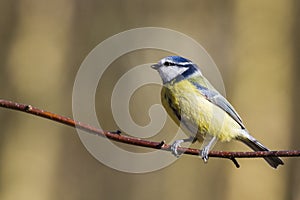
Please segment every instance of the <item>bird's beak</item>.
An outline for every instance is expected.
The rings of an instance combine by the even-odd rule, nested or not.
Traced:
[[[161,66],[158,64],[155,64],[151,65],[151,68],[156,70]]]

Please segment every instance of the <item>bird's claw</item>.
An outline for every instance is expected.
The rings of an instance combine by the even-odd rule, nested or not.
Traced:
[[[204,149],[200,150],[200,156],[203,160],[206,164],[207,163],[209,158],[208,156],[209,150],[208,148],[202,148]]]
[[[180,147],[180,144],[184,142],[184,140],[176,140],[171,146],[171,150],[172,154],[176,157],[178,157],[182,154],[178,152],[178,147]]]

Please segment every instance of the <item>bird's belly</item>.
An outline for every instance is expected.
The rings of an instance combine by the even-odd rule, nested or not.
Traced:
[[[173,111],[173,115],[177,118],[175,121],[178,125],[183,125],[187,129],[190,134],[198,138],[205,137],[206,133],[215,136],[222,141],[229,141],[234,138],[240,133],[241,129],[240,125],[234,120],[223,110],[217,106],[207,100],[205,97],[198,93],[185,91],[183,92],[177,91],[174,93],[172,93],[172,97],[173,101],[168,101],[162,104],[166,104],[165,107],[170,107],[168,109]],[[175,112],[180,112],[174,114]]]

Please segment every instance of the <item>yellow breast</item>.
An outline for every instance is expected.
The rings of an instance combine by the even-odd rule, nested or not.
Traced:
[[[161,97],[162,103],[168,113],[171,117],[179,126],[181,121],[187,130],[188,129],[192,135],[196,134],[198,138],[207,134],[215,136],[222,141],[229,141],[239,135],[241,131],[240,125],[223,110],[217,106],[207,100],[199,91],[194,85],[187,80],[183,80],[176,83],[169,83],[164,85],[161,92]],[[196,131],[196,133],[191,133]]]

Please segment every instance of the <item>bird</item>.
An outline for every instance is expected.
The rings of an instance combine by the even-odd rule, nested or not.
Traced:
[[[177,140],[171,145],[171,150],[174,155],[178,157],[180,155],[177,149],[184,142],[194,142],[198,141],[202,143],[199,154],[205,163],[207,162],[209,153],[217,141],[228,142],[233,139],[242,142],[255,151],[268,151],[270,150],[253,137],[246,128],[241,118],[234,108],[212,85],[203,75],[199,67],[189,59],[175,55],[165,57],[155,64],[150,66],[159,73],[163,83],[161,91],[161,102],[168,114],[177,125],[183,128],[184,132],[188,132],[189,138]],[[275,168],[285,163],[278,157],[275,156],[271,157],[263,157],[271,167]]]

